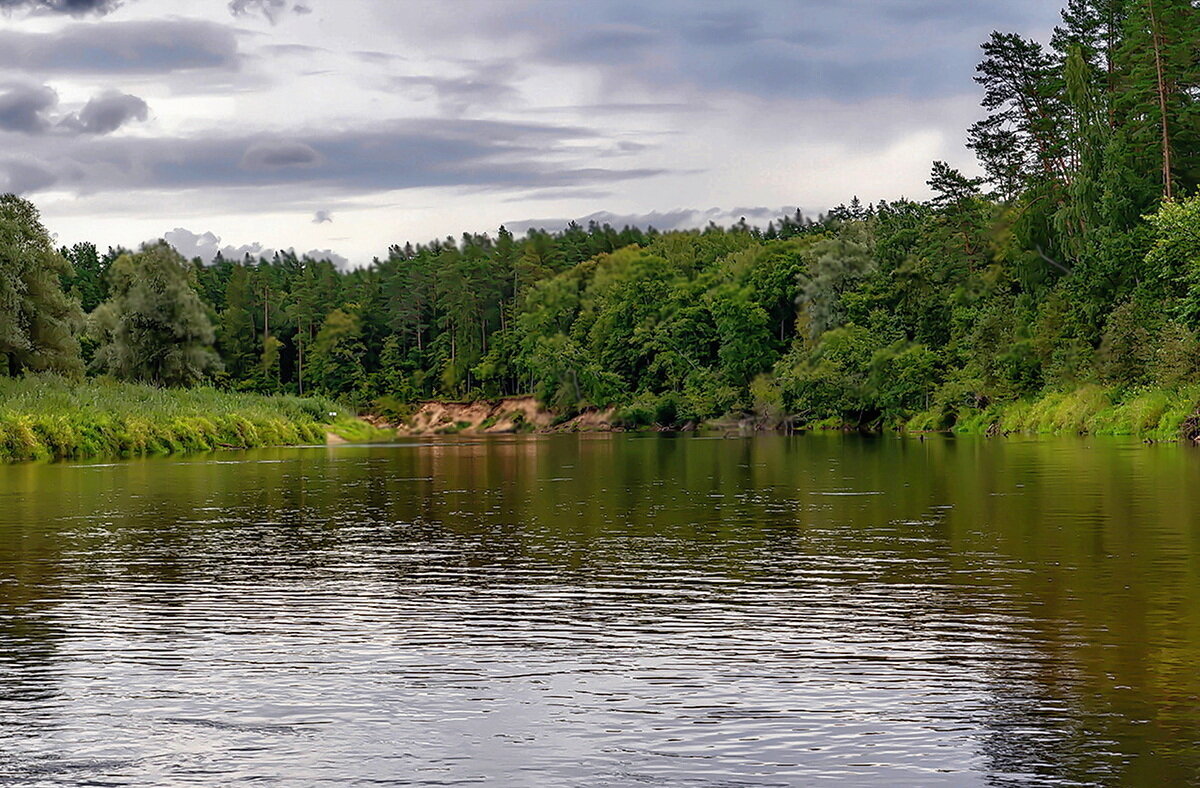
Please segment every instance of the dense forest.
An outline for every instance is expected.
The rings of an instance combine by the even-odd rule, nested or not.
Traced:
[[[47,371],[187,387],[204,381],[239,391],[330,395],[396,415],[421,398],[467,399],[528,392],[560,412],[614,404],[627,424],[677,424],[751,413],[763,423],[952,426],[968,413],[1049,393],[1101,386],[1117,400],[1143,390],[1184,390],[1200,376],[1200,10],[1192,0],[1072,0],[1049,43],[996,32],[985,43],[975,79],[983,89],[982,118],[967,133],[985,175],[972,178],[939,161],[932,164],[930,201],[850,202],[818,217],[784,216],[764,228],[741,225],[684,232],[574,224],[559,232],[468,234],[420,245],[397,245],[370,266],[352,270],[288,254],[254,260],[186,261],[164,243],[102,253],[91,243],[56,250],[31,204],[10,194],[0,200],[0,375]]]

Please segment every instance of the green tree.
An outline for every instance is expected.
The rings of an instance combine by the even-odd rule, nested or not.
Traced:
[[[309,378],[315,388],[330,394],[349,394],[360,388],[365,376],[363,361],[366,351],[362,341],[361,321],[356,314],[339,308],[329,313],[317,334],[311,350]]]
[[[110,299],[92,313],[92,329],[99,344],[92,364],[96,369],[122,379],[148,382],[160,386],[193,386],[221,369],[220,360],[214,349],[215,332],[194,285],[192,269],[186,261],[164,241],[145,245],[138,253],[121,255],[112,265],[109,272]]]
[[[64,247],[61,252],[71,265],[72,273],[64,280],[71,295],[78,300],[83,311],[88,314],[107,298],[107,291],[105,273],[111,260],[101,256],[94,244],[85,242],[69,247]]]
[[[71,265],[54,247],[48,232],[41,223],[39,213],[30,202],[11,194],[0,195],[0,374],[17,375],[27,371],[50,371],[73,376],[83,372],[76,332],[84,320],[78,303],[63,292],[62,280],[71,276]]]
[[[258,367],[261,347],[253,315],[254,301],[248,270],[243,264],[236,264],[226,284],[224,297],[225,309],[221,314],[217,332],[219,350],[224,363],[225,371],[236,384],[247,384],[254,377]]]

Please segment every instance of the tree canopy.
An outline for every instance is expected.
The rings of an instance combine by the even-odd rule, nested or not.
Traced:
[[[1178,387],[1196,379],[1200,322],[1200,11],[1191,0],[1069,0],[1060,25],[1046,43],[999,31],[984,41],[976,78],[983,91],[981,118],[966,135],[981,164],[979,177],[934,161],[929,178],[930,200],[864,203],[856,198],[819,216],[787,215],[759,229],[746,224],[667,233],[645,228],[571,224],[559,231],[475,233],[394,247],[370,265],[350,270],[285,252],[266,259],[185,261],[161,242],[134,253],[79,244],[56,253],[30,204],[9,195],[0,204],[0,374],[47,369],[78,373],[82,356],[99,373],[173,386],[206,381],[242,390],[323,392],[369,405],[435,397],[467,398],[531,392],[560,410],[618,404],[631,422],[677,424],[731,413],[866,425],[893,424],[917,417],[930,426],[950,426],[966,410],[1090,383],[1127,391],[1153,386]],[[83,308],[90,312],[91,338],[81,350],[75,340]]]

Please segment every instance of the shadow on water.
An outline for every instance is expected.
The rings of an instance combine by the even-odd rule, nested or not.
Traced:
[[[693,436],[599,435],[453,439],[412,445],[271,450],[113,464],[16,466],[0,469],[0,739],[6,771],[64,785],[85,779],[168,781],[190,774],[220,780],[600,783],[783,784],[825,778],[868,784],[1027,785],[1188,784],[1200,776],[1200,456],[1184,448],[1096,440],[1003,441],[818,435],[714,439]]]

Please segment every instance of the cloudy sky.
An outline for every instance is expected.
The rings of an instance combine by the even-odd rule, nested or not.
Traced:
[[[661,228],[747,218],[761,222],[783,206],[820,210],[850,198],[923,197],[930,162],[937,157],[970,168],[963,130],[977,115],[978,92],[971,79],[980,43],[994,27],[1043,37],[1057,19],[1056,4],[1039,0],[288,0],[0,0],[0,188],[33,198],[59,241],[128,246],[165,236],[187,254],[211,255],[217,248],[327,250],[357,265],[400,242],[586,217],[649,221]]]

